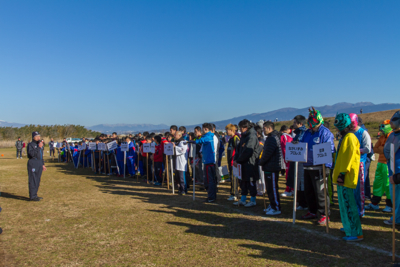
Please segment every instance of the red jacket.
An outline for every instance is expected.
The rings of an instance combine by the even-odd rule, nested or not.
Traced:
[[[280,144],[281,142],[282,155],[285,162],[286,162],[285,158],[286,152],[286,143],[291,142],[292,142],[293,138],[290,135],[286,134],[282,134],[281,137]]]
[[[163,162],[164,146],[164,144],[162,143],[158,145],[156,145],[155,149],[154,158],[154,162]]]

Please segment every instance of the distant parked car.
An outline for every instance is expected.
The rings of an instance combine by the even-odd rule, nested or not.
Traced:
[[[73,145],[73,143],[82,141],[82,139],[80,138],[74,138],[68,137],[70,138],[66,138],[66,142],[70,144],[72,143]]]

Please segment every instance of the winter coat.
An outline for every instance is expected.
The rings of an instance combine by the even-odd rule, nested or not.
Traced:
[[[17,149],[18,150],[22,150],[23,146],[23,141],[19,140],[20,141],[16,141],[15,145]]]
[[[214,142],[214,135],[212,132],[208,132],[201,137],[201,138],[196,140],[195,143],[197,144],[201,144],[202,146],[201,151],[202,149],[202,159],[204,164],[215,164],[216,162],[216,158]]]
[[[259,179],[258,158],[261,152],[262,148],[259,143],[256,132],[252,127],[250,129],[243,133],[242,132],[241,138],[239,144],[236,149],[236,152],[234,157],[234,161],[235,161],[242,166],[242,181],[256,181]]]
[[[278,172],[285,169],[285,165],[282,152],[280,139],[280,135],[278,131],[275,130],[268,135],[264,145],[263,153],[259,163],[261,165],[264,172]]]

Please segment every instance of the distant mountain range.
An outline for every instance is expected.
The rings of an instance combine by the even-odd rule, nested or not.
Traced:
[[[374,104],[370,102],[362,102],[353,104],[344,102],[331,105],[317,107],[313,107],[320,111],[323,117],[334,117],[338,113],[355,113],[359,114],[361,109],[363,110],[363,113],[368,113],[389,110],[396,109],[400,109],[400,104],[387,103],[379,104]],[[256,122],[260,120],[269,120],[274,121],[276,118],[280,121],[284,121],[291,120],[298,115],[302,115],[308,118],[308,111],[309,107],[297,109],[298,108],[284,108],[264,113],[255,113],[220,121],[213,122],[219,130],[223,130],[228,123],[237,124],[243,119],[247,119],[253,122]],[[192,131],[194,127],[201,124],[193,125],[186,126],[188,131]]]
[[[1,120],[0,120],[0,127],[22,127],[26,125],[27,124],[15,123],[8,122]]]
[[[158,130],[165,130],[163,131],[169,130],[170,125],[160,124],[156,125],[150,124],[101,124],[97,125],[88,127],[87,128],[91,130],[109,134],[113,132],[117,132],[118,134],[123,133],[131,133],[147,131]]]
[[[261,120],[273,120],[277,119],[280,121],[292,120],[296,115],[302,115],[306,117],[308,116],[308,107],[304,108],[284,108],[263,113],[255,113],[229,119],[225,120],[211,122],[216,124],[218,130],[223,130],[227,124],[231,123],[234,124],[238,124],[243,119],[247,119],[254,122]],[[353,104],[344,102],[335,104],[317,107],[315,106],[321,113],[323,117],[334,117],[338,112],[353,113],[360,113],[361,108],[364,113],[368,113],[389,110],[396,109],[400,109],[400,104],[391,103],[375,104],[368,102],[362,102]],[[156,132],[161,131],[169,131],[170,125],[160,124],[156,125],[152,124],[100,124],[95,126],[85,127],[91,130],[109,134],[116,131],[118,134],[127,133],[133,133],[147,131],[152,131]],[[0,127],[21,127],[27,124],[11,123],[0,120]],[[187,125],[186,127],[188,131],[193,131],[194,126],[201,126],[202,122],[197,123],[199,124]]]

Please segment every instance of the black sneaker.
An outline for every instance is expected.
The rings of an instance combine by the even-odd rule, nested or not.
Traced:
[[[30,199],[30,201],[40,201],[40,200],[37,196],[36,198]]]
[[[40,197],[36,197],[40,200],[42,200],[44,198]]]

